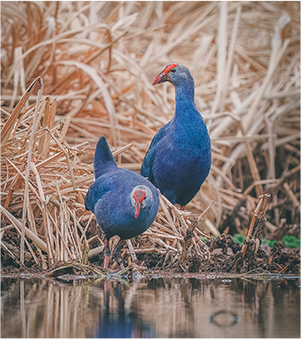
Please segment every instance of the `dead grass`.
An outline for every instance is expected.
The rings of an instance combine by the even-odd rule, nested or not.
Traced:
[[[199,236],[209,233],[216,235],[225,232],[246,234],[259,196],[266,191],[272,194],[264,230],[266,235],[283,225],[283,217],[291,224],[299,223],[300,174],[300,11],[298,2],[91,2],[84,5],[80,2],[20,2],[17,7],[12,2],[2,2],[1,117],[1,207],[2,217],[1,244],[5,252],[16,262],[34,263],[46,269],[61,262],[74,260],[83,262],[102,250],[100,238],[88,231],[94,216],[84,208],[84,198],[89,186],[93,181],[93,154],[97,140],[102,134],[107,138],[121,166],[138,172],[151,139],[158,129],[174,115],[174,90],[171,85],[151,86],[152,79],[168,62],[184,63],[194,76],[196,84],[196,103],[208,126],[211,135],[213,164],[210,175],[195,198],[188,206],[189,212],[182,213],[162,197],[160,210],[156,220],[149,230],[133,241],[135,253],[156,252],[181,255],[186,232],[194,218],[198,217],[217,196],[217,202],[205,213],[195,229],[191,249],[200,255],[206,254]],[[92,246],[97,239],[99,247]]]

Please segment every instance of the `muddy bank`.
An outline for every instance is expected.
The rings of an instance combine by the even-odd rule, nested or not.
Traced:
[[[183,261],[178,260],[178,256],[174,254],[166,255],[158,253],[147,253],[137,254],[137,260],[132,264],[128,253],[124,255],[124,263],[128,263],[125,272],[119,276],[126,276],[130,278],[138,272],[142,276],[175,277],[182,276],[187,277],[212,278],[233,276],[265,274],[280,275],[284,274],[295,275],[300,275],[300,248],[292,249],[284,247],[284,243],[277,242],[271,247],[264,245],[257,246],[256,242],[251,242],[247,247],[245,255],[243,255],[242,246],[234,242],[231,236],[224,234],[222,236],[215,239],[205,245],[208,251],[207,255],[199,256],[194,254],[189,251]],[[99,254],[86,264],[73,262],[57,264],[49,270],[44,270],[39,267],[34,265],[30,267],[23,266],[19,267],[11,265],[2,265],[1,272],[2,276],[19,277],[27,278],[36,277],[61,277],[62,280],[75,280],[88,278],[92,278],[98,276],[114,276],[118,269],[111,269],[104,271],[102,268],[102,254]]]

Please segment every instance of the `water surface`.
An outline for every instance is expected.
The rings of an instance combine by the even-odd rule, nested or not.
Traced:
[[[105,337],[139,337],[183,338],[192,337],[225,337],[300,337],[300,279],[259,280],[249,279],[213,279],[207,280],[178,278],[142,280],[138,283],[129,283],[125,281],[77,281],[66,283],[54,280],[1,278],[1,337]]]

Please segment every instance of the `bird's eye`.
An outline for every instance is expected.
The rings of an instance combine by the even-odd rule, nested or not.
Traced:
[[[170,70],[170,72],[175,73],[176,71],[176,69],[174,68]]]

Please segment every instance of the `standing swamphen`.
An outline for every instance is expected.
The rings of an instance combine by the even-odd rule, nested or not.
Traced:
[[[189,71],[185,66],[178,64],[169,64],[162,72],[157,75],[152,85],[154,85],[168,81],[175,86],[175,92],[176,108],[174,118],[160,129],[154,137],[144,159],[141,170],[141,175],[148,178],[172,204],[177,203],[181,205],[181,210],[195,196],[209,173],[211,165],[211,143],[205,122],[196,107],[194,100],[194,81]]]
[[[101,137],[98,142],[95,153],[94,160],[94,171],[95,181],[90,187],[85,199],[85,203],[86,209],[91,211],[95,214],[97,222],[105,234],[104,245],[104,268],[108,267],[109,260],[111,253],[109,246],[109,240],[113,235],[118,235],[120,239],[113,252],[120,269],[124,268],[123,262],[121,256],[121,248],[126,240],[142,233],[150,227],[156,217],[159,206],[159,194],[157,189],[147,180],[140,175],[127,169],[118,168],[113,157],[105,138]]]

